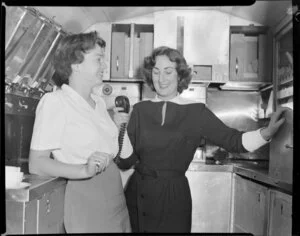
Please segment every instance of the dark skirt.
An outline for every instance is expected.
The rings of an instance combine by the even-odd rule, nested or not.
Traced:
[[[151,176],[142,175],[136,171],[129,180],[125,193],[127,205],[129,213],[132,230],[134,232],[167,232],[180,233],[184,232],[186,233],[191,231],[191,212],[192,206],[190,190],[188,181],[185,175],[168,178],[155,178]]]

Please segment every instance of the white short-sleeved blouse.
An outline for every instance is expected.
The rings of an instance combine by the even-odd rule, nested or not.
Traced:
[[[64,163],[77,164],[85,164],[88,158],[93,152],[98,151],[104,152],[116,155],[118,151],[118,129],[107,112],[105,101],[101,97],[90,95],[96,103],[95,110],[74,90],[69,86],[64,84],[61,88],[53,92],[45,94],[40,101],[36,110],[36,115],[31,143],[31,149],[36,150],[54,150],[53,153],[54,158]],[[132,147],[126,132],[121,156],[127,158],[132,152]]]

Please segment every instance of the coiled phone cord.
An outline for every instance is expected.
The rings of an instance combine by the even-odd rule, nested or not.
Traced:
[[[122,123],[120,128],[119,137],[118,135],[119,150],[117,154],[114,159],[114,162],[118,165],[120,162],[120,157],[123,145],[126,128],[127,123],[126,125],[126,123]]]

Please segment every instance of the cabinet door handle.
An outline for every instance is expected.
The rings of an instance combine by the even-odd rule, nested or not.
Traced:
[[[293,146],[289,145],[290,144],[285,144],[285,147],[289,149],[293,149]]]
[[[119,66],[119,57],[117,55],[116,62],[116,69],[118,72]]]
[[[238,73],[238,68],[239,70],[238,65],[238,58],[236,58],[236,63],[235,68],[236,76]]]
[[[46,212],[47,214],[50,213],[50,201],[48,198],[46,201]]]

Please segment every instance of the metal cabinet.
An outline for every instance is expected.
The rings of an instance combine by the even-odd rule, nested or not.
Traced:
[[[284,193],[273,190],[270,190],[270,202],[269,215],[268,230],[267,235],[270,236],[283,236],[292,235],[292,196]]]
[[[284,124],[280,127],[278,131],[274,136],[270,144],[269,170],[269,174],[274,180],[285,183],[289,184],[293,184],[293,110],[289,109],[282,115],[285,119]]]
[[[262,26],[257,26],[252,25],[248,26],[230,26],[230,75],[229,80],[233,81],[254,82],[271,82],[271,66],[270,64],[271,60],[269,51],[271,50],[268,43],[268,40],[271,41],[271,37],[268,31],[268,27]]]
[[[153,47],[153,31],[154,27],[150,24],[130,24],[112,24],[111,49],[111,67],[110,65],[111,78],[112,80],[137,79],[137,71],[139,67],[143,61],[145,57],[150,55],[152,51]]]
[[[64,197],[66,184],[60,183],[59,185],[53,188],[49,189],[43,186],[45,192],[41,198],[35,198],[30,200],[18,201],[16,199],[23,195],[17,191],[11,195],[16,197],[11,199],[6,200],[6,234],[54,234],[65,233],[63,221],[64,217]],[[37,194],[37,192],[31,194],[33,195]]]
[[[37,207],[37,199],[27,202],[6,201],[6,234],[33,234],[37,233],[36,229],[37,219],[36,215]]]
[[[50,233],[64,233],[63,218],[64,220],[64,200],[65,186],[60,186],[59,188],[55,189],[51,192],[47,193],[44,194],[42,198],[38,200],[38,206],[37,217],[38,221],[37,226],[37,233],[41,234]]]
[[[284,106],[289,107],[293,109],[293,24],[291,15],[286,15],[280,23],[274,28],[273,33],[273,48],[274,52],[273,57],[273,64],[274,62],[273,70],[274,94],[274,99],[275,109],[279,106]]]
[[[192,198],[192,225],[191,232],[230,232],[231,199],[232,172],[217,172],[195,171],[187,171],[186,173],[190,186]]]
[[[182,51],[185,58],[190,66],[193,67],[194,76],[197,81],[201,80],[201,78],[196,78],[200,73],[196,70],[198,68],[202,69],[201,74],[208,72],[213,82],[227,82],[229,77],[228,73],[229,69],[229,15],[218,11],[210,10],[198,10],[194,11],[174,10],[166,10],[168,11],[154,12],[154,47],[163,46],[168,46]]]
[[[293,33],[292,16],[288,15],[273,29],[274,39],[273,38],[274,53],[273,79],[274,95],[274,104],[273,108],[276,110],[279,106],[287,107],[290,108],[283,115],[285,122],[274,136],[270,145],[270,151],[269,174],[275,180],[290,184],[293,184],[293,57],[292,59],[293,51]]]
[[[266,235],[267,223],[267,193],[268,189],[265,187],[252,181],[246,179],[238,175],[234,174],[233,203],[233,232],[238,232],[251,233],[256,236],[262,236]]]

